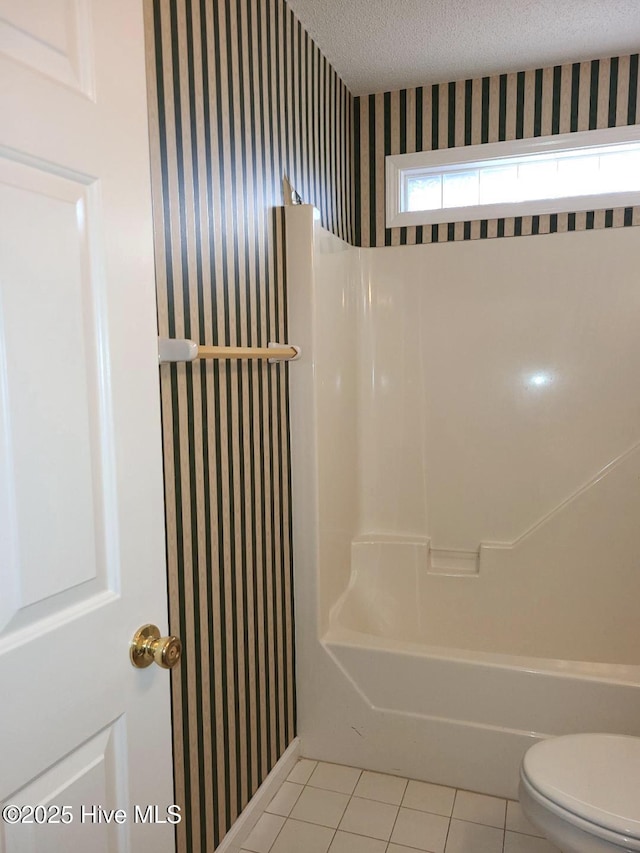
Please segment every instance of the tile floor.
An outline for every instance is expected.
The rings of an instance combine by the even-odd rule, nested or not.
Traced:
[[[557,848],[540,837],[538,832],[525,818],[517,802],[466,791],[338,765],[301,759],[278,791],[242,846],[242,853],[418,853],[557,853]]]

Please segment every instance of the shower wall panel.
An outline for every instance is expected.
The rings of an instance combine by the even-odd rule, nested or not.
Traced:
[[[640,399],[633,391],[640,368],[640,297],[635,260],[640,250],[640,230],[634,228],[547,235],[535,241],[473,241],[462,244],[361,250],[363,266],[359,407],[359,527],[354,538],[354,564],[363,571],[399,573],[409,549],[425,588],[416,631],[432,644],[528,653],[544,648],[544,655],[577,659],[634,662],[637,657],[634,604],[640,591],[637,572],[640,457]]]

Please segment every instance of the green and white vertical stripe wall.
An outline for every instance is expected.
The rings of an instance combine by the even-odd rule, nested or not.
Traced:
[[[159,324],[161,336],[190,338],[202,344],[266,345],[268,341],[287,341],[281,180],[283,174],[322,211],[323,223],[345,239],[350,239],[350,162],[348,138],[352,106],[351,95],[282,0],[154,0],[146,3],[146,20]],[[184,853],[211,853],[294,736],[295,718],[287,366],[248,361],[205,361],[161,367],[168,567],[171,630],[184,640],[184,659],[172,682],[176,798],[188,817],[178,826],[178,849]]]
[[[640,208],[634,208],[499,219],[391,229],[385,229],[385,155],[439,149],[634,124],[640,122],[638,59],[637,55],[595,60],[369,95],[355,98],[353,122],[354,166],[353,220],[355,245],[380,246],[510,236],[622,226],[640,223]]]
[[[202,344],[266,345],[268,341],[288,342],[281,181],[286,174],[303,199],[319,208],[324,226],[346,241],[366,246],[476,238],[638,224],[637,209],[387,230],[384,225],[384,154],[627,124],[638,122],[638,56],[616,58],[354,98],[283,0],[145,0],[159,323],[160,336],[191,338]],[[178,853],[211,853],[295,735],[294,637],[292,603],[291,511],[287,371],[296,367],[248,361],[210,361],[161,367],[167,541],[171,631],[182,637],[186,654],[172,680],[176,798],[187,817],[178,827]]]

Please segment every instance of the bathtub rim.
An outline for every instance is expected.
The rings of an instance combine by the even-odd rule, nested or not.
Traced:
[[[427,645],[364,632],[332,622],[328,630],[321,638],[321,643],[329,648],[334,645],[356,648],[367,648],[397,655],[407,655],[435,660],[475,665],[496,669],[525,671],[529,673],[574,680],[640,687],[640,665],[581,661],[533,657],[450,647]]]

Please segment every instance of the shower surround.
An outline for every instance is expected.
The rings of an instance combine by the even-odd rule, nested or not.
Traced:
[[[323,229],[309,205],[286,210],[290,339],[303,347],[303,358],[290,372],[299,729],[305,755],[509,797],[516,796],[519,758],[535,738],[572,731],[602,730],[640,735],[640,629],[638,621],[640,530],[640,397],[632,392],[640,369],[640,301],[634,261],[640,247],[640,232],[634,228],[546,235],[534,241],[477,241],[391,248],[354,249]]]

